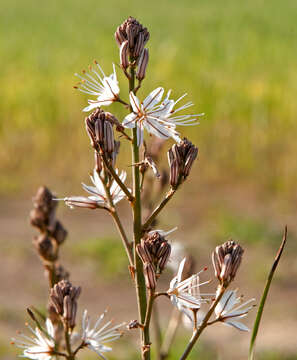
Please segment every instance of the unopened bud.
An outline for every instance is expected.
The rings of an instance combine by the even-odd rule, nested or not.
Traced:
[[[154,268],[152,264],[150,263],[145,263],[144,266],[144,275],[145,279],[146,287],[151,290],[154,290],[156,286],[156,276]]]
[[[145,78],[146,72],[147,67],[149,58],[149,53],[148,49],[143,49],[141,56],[138,63],[138,66],[136,74],[136,78],[141,81]]]
[[[122,47],[123,43],[127,41],[129,54],[132,58],[137,59],[140,55],[143,49],[149,38],[149,34],[148,30],[141,25],[137,20],[130,16],[123,24],[118,27],[115,33],[115,38],[117,43],[120,48]],[[122,56],[121,59],[122,62]]]
[[[109,122],[104,122],[104,149],[107,153],[111,154],[114,150],[114,136],[112,126]]]
[[[194,146],[191,142],[185,138],[178,144],[174,144],[168,152],[168,160],[170,168],[170,183],[173,188],[175,188],[188,177],[189,174],[194,161],[197,157],[198,153],[198,148]]]
[[[128,55],[129,51],[129,47],[127,39],[126,41],[125,41],[121,44],[120,51],[120,63],[122,68],[126,70],[128,68],[129,64]]]
[[[230,282],[235,278],[236,274],[241,262],[242,256],[244,251],[240,245],[231,240],[227,242],[220,246],[217,246],[215,250],[212,254],[212,258],[213,266],[215,271],[215,275],[223,286],[227,287]]]

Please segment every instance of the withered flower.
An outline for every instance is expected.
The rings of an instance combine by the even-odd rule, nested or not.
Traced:
[[[212,260],[215,272],[215,276],[216,276],[223,286],[227,287],[231,281],[235,278],[236,274],[241,262],[243,253],[244,251],[242,247],[238,244],[232,240],[227,242],[222,245],[216,247],[214,252],[212,254]]]
[[[178,144],[174,144],[168,152],[168,160],[170,168],[170,183],[172,188],[176,188],[180,184],[187,178],[190,172],[192,166],[198,154],[198,148],[195,146],[188,140],[185,138]]]

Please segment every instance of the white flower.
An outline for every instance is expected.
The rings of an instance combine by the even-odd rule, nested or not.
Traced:
[[[93,195],[86,197],[82,196],[78,196],[66,197],[62,199],[56,199],[65,201],[66,205],[72,208],[77,207],[84,207],[92,209],[99,207],[103,207],[108,206],[108,202],[106,193],[101,179],[96,170],[94,169],[93,173],[90,177],[92,182],[94,186],[90,186],[83,183],[82,184],[83,189]],[[122,200],[126,196],[118,184],[114,179],[110,188],[110,193],[114,204],[115,204]],[[119,177],[124,184],[127,175],[125,171],[122,171]],[[116,174],[118,171],[116,168]]]
[[[248,327],[237,320],[246,316],[250,310],[255,306],[253,305],[247,305],[256,300],[255,299],[251,299],[241,304],[241,297],[237,297],[236,290],[229,290],[231,291],[226,291],[220,300],[215,309],[215,313],[218,321],[222,321],[227,325],[232,326],[242,331],[249,331]]]
[[[140,103],[139,99],[130,91],[130,101],[133,111],[133,112],[127,115],[123,121],[123,126],[127,128],[135,128],[137,125],[137,141],[139,147],[143,142],[143,133],[145,128],[150,133],[160,138],[165,139],[171,137],[177,142],[181,141],[179,134],[175,129],[177,125],[192,125],[196,124],[196,117],[200,115],[183,115],[173,116],[178,112],[194,105],[190,102],[174,110],[175,105],[187,94],[185,94],[175,101],[169,99],[171,91],[170,90],[161,104],[160,102],[164,94],[164,90],[162,87],[158,87],[147,96],[144,101]]]
[[[95,60],[95,65],[97,65],[98,71],[92,67],[90,67],[90,72],[94,73],[94,76],[84,71],[84,77],[76,73],[75,75],[79,77],[81,80],[77,87],[79,91],[96,96],[98,98],[95,100],[88,100],[89,106],[85,107],[83,111],[87,112],[97,107],[106,105],[105,106],[109,105],[118,99],[118,95],[120,91],[115,70],[115,67],[113,63],[113,72],[110,76],[106,76],[103,71],[99,64]]]
[[[111,327],[110,326],[112,322],[110,321],[106,322],[100,329],[99,327],[106,313],[105,311],[98,319],[95,324],[93,328],[90,325],[90,320],[86,309],[83,314],[82,323],[82,335],[81,337],[83,341],[85,346],[86,346],[91,350],[95,352],[103,359],[105,359],[102,353],[112,351],[112,348],[103,344],[116,340],[121,337],[122,334],[119,330],[119,328],[126,324],[124,323]]]
[[[208,301],[206,297],[209,296],[213,296],[213,294],[200,294],[200,286],[210,282],[208,281],[201,283],[200,282],[199,274],[205,270],[205,269],[194,275],[182,281],[183,271],[186,259],[185,257],[180,263],[177,276],[174,277],[170,283],[170,287],[167,293],[170,297],[173,304],[175,306],[181,311],[188,313],[183,310],[188,309],[200,309],[202,303],[204,303]]]
[[[54,328],[52,323],[48,318],[46,321],[46,328],[45,332],[43,332],[37,328],[35,330],[29,326],[28,327],[33,334],[33,338],[20,333],[20,337],[24,340],[12,339],[16,346],[23,349],[23,353],[22,357],[25,357],[30,359],[39,360],[50,360],[53,356],[53,352],[55,347],[54,334]]]

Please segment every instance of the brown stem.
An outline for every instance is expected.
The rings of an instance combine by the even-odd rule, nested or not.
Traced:
[[[173,196],[175,194],[176,190],[171,188],[167,193],[165,197],[162,201],[154,210],[147,220],[145,222],[142,227],[142,230],[143,232],[147,230],[156,217],[158,216],[161,211]]]
[[[106,158],[105,154],[102,151],[102,157],[104,164],[113,178],[126,195],[128,199],[132,204],[134,200],[134,198],[133,196],[123,182],[121,180],[110,163]]]

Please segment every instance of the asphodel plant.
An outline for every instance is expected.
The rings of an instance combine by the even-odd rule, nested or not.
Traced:
[[[193,259],[184,256],[177,264],[172,244],[168,241],[169,231],[155,229],[158,217],[164,210],[166,206],[190,175],[191,169],[198,155],[198,148],[189,140],[181,136],[179,127],[196,125],[199,114],[189,114],[188,109],[193,106],[192,102],[184,102],[185,94],[173,100],[170,89],[167,94],[161,85],[145,96],[141,92],[141,86],[146,77],[149,61],[148,41],[151,33],[135,19],[130,17],[116,29],[115,38],[119,51],[119,68],[123,73],[129,93],[129,99],[122,98],[115,64],[112,74],[107,76],[97,61],[80,74],[75,74],[81,79],[75,88],[89,95],[88,105],[82,110],[87,113],[85,127],[94,156],[93,170],[90,178],[91,184],[81,184],[88,196],[69,196],[56,199],[47,188],[40,188],[34,201],[34,208],[31,214],[31,222],[41,233],[34,243],[46,271],[50,286],[48,312],[45,317],[33,307],[27,311],[35,325],[29,328],[33,336],[22,335],[12,341],[23,349],[23,356],[32,359],[48,360],[54,358],[77,359],[82,349],[89,349],[105,360],[105,353],[112,350],[109,344],[130,330],[137,328],[140,334],[139,352],[142,359],[151,360],[151,349],[155,346],[158,359],[165,359],[174,347],[174,334],[177,326],[182,326],[181,318],[185,318],[192,331],[192,335],[179,359],[186,359],[205,328],[220,322],[242,331],[250,330],[240,321],[252,308],[254,299],[243,302],[236,290],[227,290],[237,274],[244,251],[240,245],[231,240],[215,248],[212,258],[217,286],[210,291],[202,292],[200,288],[210,282],[199,280],[208,269],[204,268],[199,272],[193,273]],[[138,309],[138,319],[115,325],[108,322],[103,324],[104,312],[92,326],[87,311],[84,311],[80,330],[77,330],[77,309],[81,288],[70,283],[68,274],[58,263],[58,250],[66,236],[66,231],[55,218],[57,200],[64,201],[70,208],[88,209],[108,212],[113,219],[127,256],[128,274],[134,283]],[[169,336],[165,336],[163,345],[161,337],[154,343],[151,336],[151,321],[153,312],[157,313],[157,299],[161,296],[166,297],[176,309],[168,327]],[[127,174],[116,161],[121,146],[131,147],[131,185],[127,185]],[[132,230],[125,228],[118,212],[117,205],[121,201],[128,201],[133,217]],[[158,280],[169,265],[174,268],[176,274],[166,289],[159,289]],[[168,171],[159,169],[160,152],[168,146]],[[127,113],[123,120],[112,111],[112,103],[121,103]],[[152,183],[161,183],[157,198],[152,199]],[[154,321],[157,329],[161,326],[157,315]],[[171,146],[167,145],[170,139],[175,143]],[[165,197],[163,189],[167,186]]]

